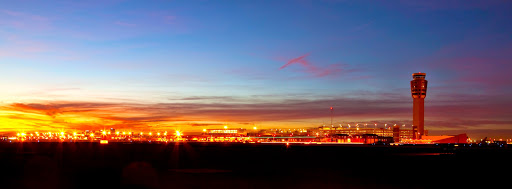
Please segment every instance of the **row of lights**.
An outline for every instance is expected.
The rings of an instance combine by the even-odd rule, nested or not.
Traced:
[[[20,137],[24,137],[28,135],[27,134],[22,132],[23,133],[16,133],[16,136]],[[134,133],[132,132],[122,132],[122,136],[123,135],[131,135]],[[158,132],[157,135],[159,136],[163,134],[165,136],[167,136],[168,132],[166,131],[163,133]],[[112,133],[110,132],[103,131],[102,134],[105,135],[109,135]],[[178,130],[177,129],[176,134],[177,136],[181,136],[181,132]],[[47,135],[46,134],[51,136],[52,135],[52,132],[47,132],[49,133],[43,133],[43,135]],[[60,132],[61,137],[62,136],[65,136],[66,133],[64,132]],[[35,132],[36,136],[40,136],[40,134],[39,132]],[[119,135],[121,134],[121,132],[120,132],[119,131],[114,134]],[[75,131],[73,134],[73,136],[77,136],[78,135]],[[91,133],[89,136],[93,137],[95,133]],[[140,131],[140,135],[142,135],[145,133],[141,132]],[[149,133],[150,136],[154,133],[150,132]],[[59,135],[59,133],[53,133],[55,135]],[[30,136],[34,136],[35,135],[31,133]]]

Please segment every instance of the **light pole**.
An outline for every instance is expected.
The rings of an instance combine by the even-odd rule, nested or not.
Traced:
[[[331,105],[330,109],[331,113],[331,128],[333,126],[332,122],[333,118],[333,108]]]

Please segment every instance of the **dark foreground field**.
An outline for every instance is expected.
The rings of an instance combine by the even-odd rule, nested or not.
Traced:
[[[203,143],[137,144],[113,144],[101,145],[97,143],[0,143],[0,188],[180,188],[402,188],[478,188],[498,186],[503,183],[508,189],[511,170],[512,150],[504,148],[460,148],[433,146],[402,146],[398,147],[382,146],[364,146],[360,145],[346,146],[303,145],[265,144]]]

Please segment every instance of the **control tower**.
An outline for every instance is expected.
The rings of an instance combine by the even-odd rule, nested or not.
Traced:
[[[412,74],[413,80],[409,83],[411,83],[411,92],[413,100],[413,139],[421,139],[421,138],[424,134],[424,100],[426,96],[427,89],[427,85],[428,81],[426,80],[425,79],[426,75],[425,73],[417,72],[419,73],[414,73]]]

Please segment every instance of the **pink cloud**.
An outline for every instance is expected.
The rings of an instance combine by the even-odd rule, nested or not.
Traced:
[[[307,60],[305,59],[311,54],[309,53],[306,54],[301,56],[290,60],[284,65],[279,68],[280,70],[289,67],[290,65],[297,64],[301,65],[301,67],[305,69],[302,71],[308,73],[311,75],[315,77],[323,77],[340,73],[340,72],[344,70],[342,69],[340,64],[332,64],[325,68],[321,68],[316,66],[312,64]]]
[[[308,56],[309,56],[309,53],[305,54],[305,55],[292,59],[286,63],[286,64],[279,68],[282,69],[292,64],[299,63],[305,66],[309,65],[307,64],[309,63],[305,60],[303,59]]]
[[[39,15],[32,14],[23,12],[19,12],[10,10],[0,10],[0,16],[5,15],[7,15],[7,19],[0,19],[0,25],[3,25],[17,29],[24,29],[33,31],[34,30],[46,30],[51,28],[51,23],[49,18]]]

